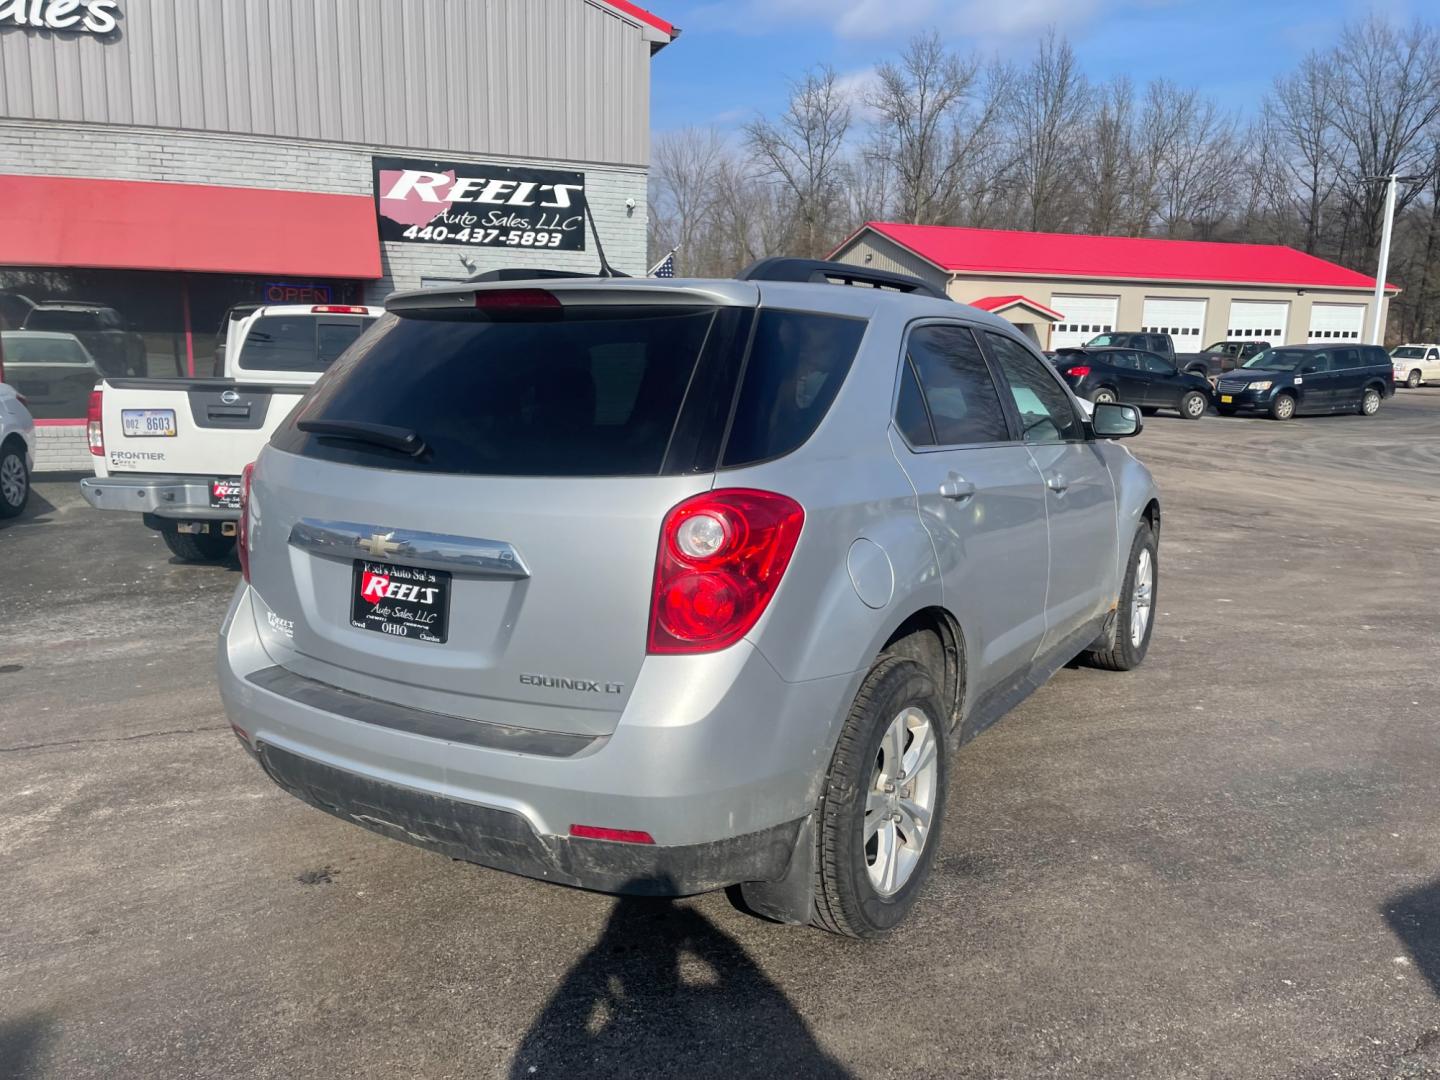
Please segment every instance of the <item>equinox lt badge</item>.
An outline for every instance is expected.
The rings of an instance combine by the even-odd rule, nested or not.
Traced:
[[[527,673],[521,673],[518,681],[526,685],[573,690],[595,693],[620,694],[623,689],[623,684],[612,682],[602,682],[590,679],[574,679]]]

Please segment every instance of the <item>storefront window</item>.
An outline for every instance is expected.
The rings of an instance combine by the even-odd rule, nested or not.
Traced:
[[[238,304],[359,303],[361,284],[350,281],[328,281],[97,269],[0,267],[0,352],[7,381],[26,397],[36,419],[83,420],[93,384],[102,377],[182,377],[220,374],[217,341],[230,309]]]

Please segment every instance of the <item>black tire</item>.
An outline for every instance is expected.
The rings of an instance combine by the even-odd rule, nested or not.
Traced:
[[[1368,387],[1363,391],[1358,410],[1362,416],[1375,416],[1380,409],[1382,397],[1381,391],[1373,387]]]
[[[1088,652],[1087,657],[1095,666],[1115,671],[1127,671],[1136,667],[1144,660],[1153,632],[1159,574],[1157,537],[1147,522],[1139,527],[1134,538],[1122,585],[1113,627],[1108,637]],[[1149,615],[1138,643],[1134,639],[1135,595],[1137,571],[1144,551],[1149,552],[1152,584],[1149,593]]]
[[[0,518],[17,518],[26,508],[30,494],[30,473],[26,460],[23,444],[9,442],[0,451]]]
[[[1192,390],[1183,395],[1178,406],[1181,417],[1188,420],[1199,420],[1204,416],[1208,408],[1209,400],[1206,395],[1196,390]]]
[[[1270,408],[1270,415],[1272,419],[1279,421],[1289,421],[1294,417],[1296,410],[1296,400],[1294,396],[1288,393],[1280,393],[1274,400]]]
[[[841,935],[867,939],[881,937],[894,929],[911,910],[924,886],[941,840],[948,781],[948,725],[940,694],[928,670],[912,659],[884,655],[870,672],[855,699],[830,764],[817,813],[817,851],[814,896],[814,925]],[[870,879],[871,862],[864,839],[867,798],[876,779],[885,735],[908,708],[923,712],[935,744],[935,780],[930,822],[916,861],[903,883],[890,896],[880,894]]]
[[[1412,369],[1409,373],[1404,385],[1408,388],[1412,389],[1419,388],[1422,382],[1422,375],[1420,369]]]
[[[1106,387],[1102,387],[1094,391],[1090,396],[1090,401],[1093,403],[1118,402],[1118,396],[1114,391]]]
[[[207,563],[227,560],[234,551],[235,538],[212,533],[200,534],[182,533],[172,529],[164,529],[161,534],[169,550],[184,563]]]

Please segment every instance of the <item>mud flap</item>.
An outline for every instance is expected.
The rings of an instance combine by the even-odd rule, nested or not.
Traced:
[[[757,914],[789,925],[809,925],[813,920],[816,864],[816,844],[813,813],[802,820],[785,874],[776,881],[743,883],[739,887],[745,906]]]

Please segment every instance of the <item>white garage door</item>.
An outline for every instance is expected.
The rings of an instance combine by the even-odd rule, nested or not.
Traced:
[[[1329,304],[1315,303],[1312,308],[1308,341],[1312,343],[1327,342],[1340,340],[1359,341],[1363,333],[1366,304]]]
[[[1206,301],[1202,299],[1168,298],[1148,298],[1144,300],[1141,330],[1148,333],[1162,333],[1171,335],[1176,352],[1195,352],[1203,347],[1202,339],[1206,310]]]
[[[1063,316],[1062,321],[1051,326],[1050,349],[1056,349],[1081,346],[1097,334],[1114,330],[1118,309],[1118,296],[1073,295],[1053,294],[1049,305]]]
[[[1286,344],[1285,336],[1288,322],[1289,303],[1285,301],[1236,301],[1231,302],[1227,327],[1227,340],[1237,341],[1254,340],[1267,341],[1274,345]]]

